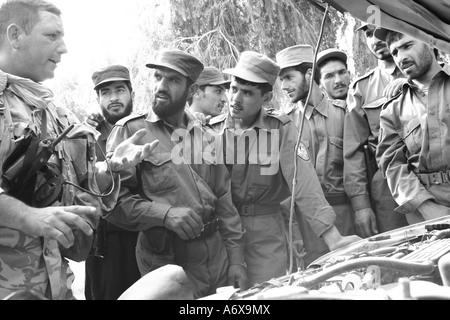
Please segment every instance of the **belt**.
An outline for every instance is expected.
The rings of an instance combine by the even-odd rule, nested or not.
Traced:
[[[218,231],[219,227],[219,218],[215,217],[204,223],[204,227],[202,232],[201,233],[197,238],[188,240],[186,241],[190,242],[198,240],[206,239],[210,237],[216,233]]]
[[[350,200],[346,193],[337,193],[333,194],[325,194],[325,197],[327,201],[331,206],[336,205],[346,204],[350,203]]]
[[[416,173],[417,176],[423,185],[425,185],[429,187],[431,185],[438,185],[446,183],[450,183],[450,171],[443,172],[439,171],[441,172],[427,173]]]
[[[261,215],[276,214],[280,212],[280,205],[279,203],[277,204],[258,204],[238,205],[236,206],[241,216],[254,216]]]

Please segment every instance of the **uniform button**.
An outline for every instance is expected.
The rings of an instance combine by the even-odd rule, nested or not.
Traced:
[[[155,160],[155,164],[158,164],[160,162],[157,160]]]
[[[49,253],[49,249],[45,249],[44,255],[48,256],[50,252]]]
[[[437,134],[435,132],[432,136],[433,138],[437,138]]]
[[[435,115],[435,111],[431,111],[430,113],[431,115]]]

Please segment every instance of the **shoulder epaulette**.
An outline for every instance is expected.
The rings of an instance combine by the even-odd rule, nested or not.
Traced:
[[[210,119],[209,124],[210,125],[214,125],[224,121],[226,119],[227,115],[228,114],[221,114],[219,115],[214,117]]]
[[[382,104],[382,109],[385,109],[387,105],[391,103],[393,101],[400,97],[402,94],[403,96],[403,90],[401,90],[394,96],[393,96],[387,100],[387,101]]]
[[[373,74],[378,67],[374,68],[370,70],[361,76],[357,77],[353,82],[351,85],[353,87],[359,82],[367,78]]]
[[[272,109],[266,109],[265,111],[266,115],[277,119],[283,123],[283,125],[287,124],[288,123],[292,120],[291,119],[285,112],[271,108]]]
[[[123,126],[128,122],[135,119],[141,118],[145,118],[146,116],[146,114],[133,114],[131,115],[130,115],[121,119],[118,121],[116,123],[117,126]]]

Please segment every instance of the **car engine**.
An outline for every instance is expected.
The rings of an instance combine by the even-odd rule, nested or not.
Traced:
[[[394,300],[417,299],[421,300],[434,299],[450,299],[450,217],[443,217],[376,235],[362,240],[343,248],[331,252],[321,257],[309,265],[306,269],[258,284],[244,291],[231,288],[217,293],[212,299],[247,300],[296,300],[315,299],[336,300],[340,299],[351,300]]]

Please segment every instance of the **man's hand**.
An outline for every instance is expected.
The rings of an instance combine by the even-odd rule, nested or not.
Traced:
[[[242,291],[247,289],[248,287],[247,283],[248,281],[247,277],[246,268],[242,265],[231,265],[229,266],[228,277],[228,285],[234,287],[236,283],[237,284],[239,285],[239,289]]]
[[[357,235],[362,236],[360,237],[366,238],[378,234],[378,231],[376,223],[376,218],[374,213],[371,208],[368,208],[356,211],[355,212],[355,218],[354,222]]]
[[[346,236],[342,236],[337,228],[333,225],[332,227],[322,234],[322,237],[325,242],[330,250],[331,251],[335,250],[342,247],[346,246],[355,242],[362,240],[363,239],[356,235]]]
[[[145,136],[147,132],[146,129],[141,129],[132,136],[126,140],[122,142],[115,148],[114,152],[110,158],[109,161],[112,171],[117,172],[128,169],[134,167],[146,158],[148,157],[158,144],[160,142],[156,140],[151,143],[147,143],[143,145],[138,144],[141,139]]]
[[[67,206],[65,207],[29,208],[21,215],[22,224],[21,231],[31,236],[37,236],[55,240],[59,242],[64,248],[70,248],[74,243],[75,238],[74,235],[73,230],[79,229],[80,230],[87,235],[92,235],[93,231],[90,224],[83,219],[82,216],[92,216],[98,214],[96,207],[78,206]]]
[[[450,215],[450,208],[442,205],[437,204],[437,203],[432,200],[426,200],[417,208],[416,212],[418,212],[425,221],[430,220],[441,217]],[[409,219],[408,222],[409,224]]]
[[[86,119],[86,123],[87,123],[98,130],[102,125],[105,121],[105,120],[102,114],[98,113],[91,113]]]
[[[399,78],[390,82],[386,87],[383,92],[383,96],[384,96],[388,99],[390,99],[394,97],[400,93],[403,86],[407,81],[407,79],[403,78]]]
[[[167,213],[165,219],[165,227],[175,232],[180,238],[184,240],[195,239],[200,235],[204,228],[203,222],[200,216],[191,209],[187,208],[177,207],[179,208],[171,208]]]
[[[211,115],[205,116],[206,115],[200,112],[192,112],[195,117],[202,122],[203,125],[207,125],[211,119],[212,117]]]
[[[292,242],[293,252],[294,256],[297,258],[301,258],[302,256],[302,252],[304,249],[304,244],[303,240],[295,240]]]

